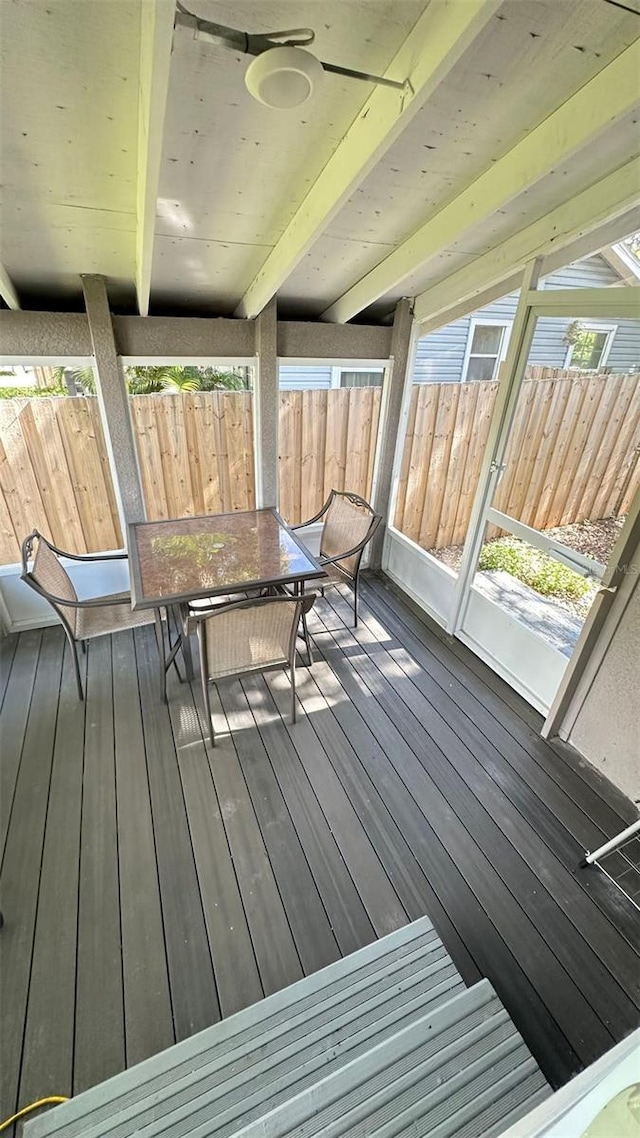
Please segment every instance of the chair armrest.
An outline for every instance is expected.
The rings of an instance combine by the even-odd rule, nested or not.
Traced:
[[[50,546],[59,556],[78,561],[90,562],[93,561],[103,561],[121,559],[127,559],[128,555],[127,551],[120,551],[103,553],[83,554],[75,554],[59,549],[54,546]]]
[[[329,508],[330,500],[328,500],[323,505],[318,513],[312,517],[300,523],[287,526],[291,530],[297,530],[308,526],[317,522],[322,518]]]

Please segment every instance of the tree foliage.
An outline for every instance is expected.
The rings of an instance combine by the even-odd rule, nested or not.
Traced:
[[[242,375],[232,371],[220,371],[212,367],[168,365],[137,365],[125,367],[125,380],[130,394],[151,394],[166,391],[181,391],[242,390],[247,388],[248,384]],[[95,375],[92,367],[73,368],[55,367],[53,371],[56,385],[62,388],[66,388],[68,379],[85,394],[95,394]]]

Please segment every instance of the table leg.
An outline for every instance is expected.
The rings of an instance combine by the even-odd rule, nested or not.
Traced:
[[[184,663],[186,682],[191,682],[194,677],[194,671],[192,650],[190,640],[185,627],[185,623],[182,619],[179,607],[176,605],[175,612],[176,621],[178,626],[181,650]]]
[[[164,638],[164,634],[161,610],[158,608],[154,610],[154,619],[159,659],[160,689],[160,694],[162,702],[167,703],[166,688],[166,675],[167,669]],[[168,611],[167,613],[167,622],[168,620]]]

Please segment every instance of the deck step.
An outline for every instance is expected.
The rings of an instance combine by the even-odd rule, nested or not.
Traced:
[[[509,1040],[539,1089],[545,1083],[487,983],[468,991],[427,917],[405,927],[95,1087],[26,1125],[25,1138],[131,1138],[224,1138],[242,1134],[261,1134],[267,1116],[276,1127],[287,1126],[287,1109],[306,1110],[321,1087],[332,1095],[361,1063],[378,1062],[379,1047],[391,1047],[390,1056],[407,1044],[405,1033],[439,1030],[465,1034],[452,1026],[467,1015],[478,1017],[477,1030],[489,1014],[477,1010],[491,1007],[499,1018],[497,1047]],[[447,1013],[444,1020],[436,1019],[440,1010]],[[274,1134],[291,1132],[275,1129]]]
[[[357,1138],[492,1138],[550,1094],[550,1088],[488,981],[484,980],[461,993],[290,1100],[240,1129],[236,1138]]]

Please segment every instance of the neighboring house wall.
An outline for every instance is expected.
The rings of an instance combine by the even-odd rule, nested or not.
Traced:
[[[506,321],[510,325],[515,316],[519,294],[515,292],[472,314],[418,340],[413,375],[413,382],[456,382],[462,380],[465,367],[466,353],[472,321]],[[608,287],[619,282],[618,274],[599,254],[567,267],[544,279],[545,289],[563,288]],[[562,368],[565,364],[568,346],[564,337],[571,321],[557,318],[543,318],[538,321],[529,360],[532,365]],[[640,369],[640,322],[616,320],[617,329],[611,345],[605,367],[614,371],[631,371]]]
[[[279,365],[279,384],[281,389],[296,389],[300,390],[313,389],[327,389],[331,387],[331,366],[299,366]]]
[[[319,389],[328,389],[334,387],[356,387],[382,385],[384,369],[353,366],[309,365],[280,365],[279,369],[279,385],[281,390],[292,389],[298,390]]]

